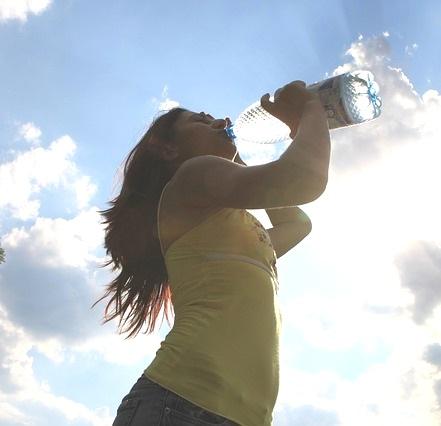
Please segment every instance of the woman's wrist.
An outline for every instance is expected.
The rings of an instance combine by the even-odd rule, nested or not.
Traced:
[[[291,139],[295,138],[303,121],[305,120],[310,120],[310,116],[319,117],[321,113],[325,119],[327,118],[325,110],[322,104],[318,95],[317,96],[308,101],[304,103],[302,114],[299,120],[295,125],[289,126],[291,131],[290,130],[290,135]]]
[[[323,114],[325,112],[319,96],[318,94],[314,94],[314,96],[303,104],[302,114],[296,123],[287,124],[291,131],[289,135],[290,135],[291,139],[294,139],[299,129],[301,123],[303,119],[307,116],[320,114],[320,110]]]
[[[304,105],[303,114],[301,115],[313,114],[317,114],[318,109],[324,113],[325,111],[322,103],[321,102],[320,98],[317,94],[317,96],[307,101]]]

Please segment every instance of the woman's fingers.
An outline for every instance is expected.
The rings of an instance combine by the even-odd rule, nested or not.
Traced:
[[[262,107],[267,111],[271,113],[271,112],[273,109],[273,102],[270,101],[270,95],[271,94],[267,93],[261,97],[260,102]]]

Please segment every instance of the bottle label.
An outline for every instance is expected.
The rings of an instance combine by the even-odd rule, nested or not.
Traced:
[[[350,118],[346,111],[342,94],[342,85],[344,84],[343,79],[344,75],[339,75],[307,86],[306,89],[314,93],[318,93],[321,102],[326,112],[328,120],[329,130],[344,127],[354,124]]]

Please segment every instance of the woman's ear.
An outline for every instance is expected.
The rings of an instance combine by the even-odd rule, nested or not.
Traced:
[[[169,145],[164,145],[161,150],[161,154],[163,159],[167,161],[171,161],[177,158],[179,154],[177,147]]]

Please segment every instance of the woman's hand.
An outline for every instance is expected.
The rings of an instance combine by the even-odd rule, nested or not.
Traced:
[[[270,95],[268,93],[262,96],[260,101],[263,108],[271,114],[286,124],[290,128],[292,133],[296,133],[302,116],[305,104],[310,101],[315,100],[320,101],[319,94],[311,92],[306,89],[306,83],[300,80],[296,80],[276,90],[273,102],[269,101]]]

